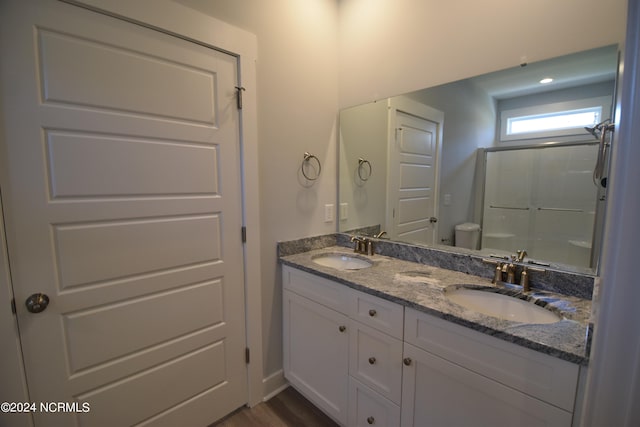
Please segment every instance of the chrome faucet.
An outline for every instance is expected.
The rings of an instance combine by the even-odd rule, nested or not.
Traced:
[[[502,264],[500,263],[496,263],[496,267],[494,277],[492,281],[493,284],[496,284],[502,281]]]
[[[351,236],[353,237],[349,240],[354,244],[354,252],[357,253],[365,254],[367,250],[366,247],[367,243],[365,242],[368,240],[363,237],[359,236]]]
[[[530,292],[529,274],[528,273],[526,265],[521,272],[521,276],[520,283],[523,289],[523,292],[526,293]]]
[[[353,236],[350,240],[354,245],[354,252],[357,253],[371,256],[375,255],[375,248],[376,242],[368,238],[361,236]]]
[[[502,262],[497,260],[489,259],[483,259],[483,262],[495,265],[494,276],[492,282],[494,284],[498,284],[504,281],[504,276],[506,273],[507,279],[512,281],[507,283],[513,283],[515,276],[515,271],[516,267],[513,262]]]
[[[373,241],[369,239],[365,239],[366,241],[366,254],[370,256],[373,256],[375,253],[375,247],[376,243]]]
[[[516,250],[517,257],[517,261],[519,262],[523,262],[524,258],[528,255],[526,251],[527,250],[518,250],[517,252]]]
[[[513,257],[510,263],[503,263],[502,266],[501,272],[506,275],[506,283],[513,284],[515,283],[515,277],[516,265],[513,263],[517,260]]]
[[[483,262],[495,265],[495,268],[492,283],[497,284],[504,283],[517,285],[516,274],[518,270],[518,267],[521,267],[519,283],[522,287],[522,292],[527,293],[531,291],[530,282],[530,272],[542,273],[546,273],[546,269],[535,268],[522,263],[523,259],[527,256],[526,251],[522,250],[517,252],[517,256],[512,254],[510,261],[507,257],[505,261],[501,261],[496,259],[483,259]]]
[[[357,253],[367,255],[375,255],[375,242],[365,237],[359,236],[353,236],[350,241],[354,243],[354,252]]]

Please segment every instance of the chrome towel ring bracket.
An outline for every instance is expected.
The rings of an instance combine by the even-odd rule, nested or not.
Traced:
[[[319,159],[314,155],[309,153],[310,152],[305,152],[301,168],[302,173],[305,178],[310,181],[314,181],[318,179],[321,173],[321,163]],[[308,174],[304,169],[311,169],[312,174]],[[314,164],[313,159],[317,165],[317,171],[315,167],[314,169]]]
[[[369,161],[359,157],[358,162],[358,166],[357,170],[359,178],[363,181],[368,181],[372,174],[372,166],[370,162]]]

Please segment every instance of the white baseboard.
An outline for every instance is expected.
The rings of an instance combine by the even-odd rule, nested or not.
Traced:
[[[282,369],[275,372],[267,377],[263,379],[263,401],[267,401],[288,387],[290,385],[284,377],[283,369]]]

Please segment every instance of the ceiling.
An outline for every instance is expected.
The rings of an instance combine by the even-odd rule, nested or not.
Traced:
[[[618,53],[617,46],[613,45],[568,55],[561,57],[520,66],[471,78],[472,82],[496,99],[503,99],[530,94],[601,82],[615,80],[618,61]],[[547,77],[554,78],[553,82],[545,85],[540,84],[540,80]]]

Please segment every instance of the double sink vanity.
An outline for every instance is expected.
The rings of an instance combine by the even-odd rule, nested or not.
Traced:
[[[284,371],[290,384],[341,425],[356,426],[461,426],[532,425],[569,426],[578,425],[580,396],[588,355],[588,337],[591,302],[589,297],[573,290],[581,287],[572,282],[593,282],[593,278],[551,271],[531,277],[532,292],[523,293],[519,286],[492,282],[494,269],[475,255],[464,255],[380,240],[377,255],[356,254],[347,234],[337,234],[278,244],[283,283]],[[550,282],[566,284],[566,289],[550,289]]]

